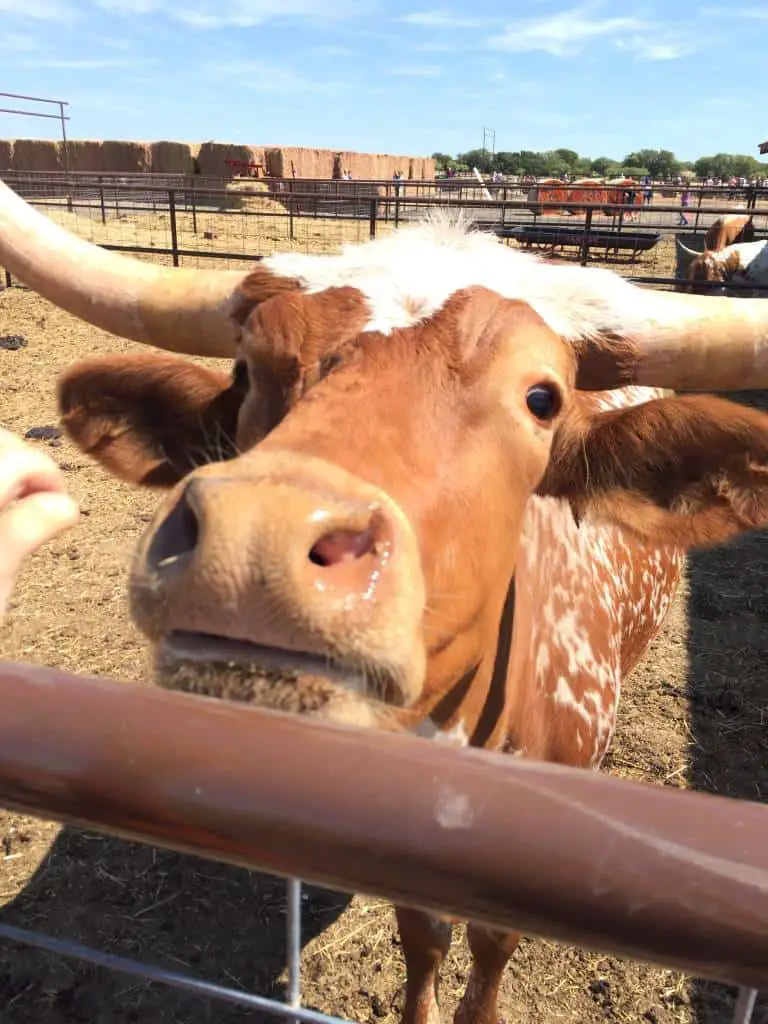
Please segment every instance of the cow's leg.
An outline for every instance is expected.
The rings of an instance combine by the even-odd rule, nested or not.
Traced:
[[[439,969],[449,949],[452,935],[452,925],[420,911],[397,907],[396,913],[406,965],[406,999],[401,1024],[439,1024],[440,1020],[437,1001],[437,993]]]
[[[519,933],[505,933],[492,931],[470,924],[466,929],[473,962],[465,993],[455,1015],[454,1024],[498,1024],[498,993],[504,970],[521,937]]]

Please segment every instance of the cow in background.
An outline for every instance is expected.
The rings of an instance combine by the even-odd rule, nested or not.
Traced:
[[[709,228],[705,237],[705,250],[716,252],[734,244],[745,243],[754,241],[755,233],[752,215],[728,215],[716,219]]]

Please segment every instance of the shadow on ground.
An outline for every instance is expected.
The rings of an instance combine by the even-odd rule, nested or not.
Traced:
[[[281,879],[71,828],[64,828],[24,891],[0,912],[1,922],[82,943],[91,947],[230,987],[282,1000],[285,988],[286,885]],[[240,1021],[273,1021],[277,1018],[181,992],[165,986],[0,940],[0,986],[3,1024],[131,1024],[138,1021],[180,1024],[233,1024]],[[338,918],[350,902],[348,896],[305,885],[302,902],[302,939],[305,945]]]
[[[768,532],[759,532],[720,549],[694,553],[689,559],[688,649],[689,665],[687,689],[690,729],[689,754],[689,781],[693,788],[731,797],[761,802],[768,800]],[[693,1005],[698,1024],[731,1024],[735,990],[702,982],[693,987]],[[723,396],[768,411],[768,392],[751,392]],[[753,1024],[768,1023],[768,994],[758,1001]]]

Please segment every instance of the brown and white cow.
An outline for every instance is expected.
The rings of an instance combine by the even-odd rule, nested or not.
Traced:
[[[613,734],[620,686],[664,621],[688,548],[717,544],[768,522],[768,416],[712,396],[677,397],[662,388],[742,388],[768,385],[768,305],[642,290],[608,271],[548,263],[447,223],[425,224],[332,256],[275,255],[247,274],[170,270],[112,255],[73,238],[0,187],[0,263],[66,310],[117,334],[180,352],[232,357],[230,372],[166,355],[106,355],[72,367],[60,383],[61,416],[72,439],[118,477],[166,491],[137,551],[130,589],[132,615],[155,646],[159,683],[364,727],[410,731],[440,741],[592,768],[600,764]],[[406,1024],[435,1024],[437,978],[451,939],[451,925],[414,909],[397,910],[407,968]],[[520,936],[468,927],[474,964],[456,1020],[496,1024],[498,983]]]
[[[690,281],[697,281],[719,283],[725,293],[733,285],[740,286],[740,289],[755,289],[754,296],[761,297],[759,289],[768,287],[768,239],[730,245],[718,251],[706,251],[694,255],[689,265],[687,276]],[[678,245],[688,257],[692,251],[686,249],[678,239]]]
[[[717,218],[710,226],[705,234],[705,249],[714,252],[719,251],[730,245],[753,241],[755,236],[754,224],[752,215],[726,215]]]

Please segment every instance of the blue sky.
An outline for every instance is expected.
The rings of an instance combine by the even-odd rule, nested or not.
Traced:
[[[215,140],[271,145],[297,145],[415,154],[462,151],[481,145],[484,125],[496,129],[496,149],[546,149],[565,146],[591,156],[622,156],[634,147],[670,148],[683,160],[718,151],[757,153],[757,144],[768,137],[763,58],[768,47],[768,4],[719,6],[683,0],[587,0],[570,4],[561,0],[466,0],[436,4],[388,0],[0,0],[0,90],[70,100],[72,138]],[[0,114],[0,137],[54,137],[55,123]]]

